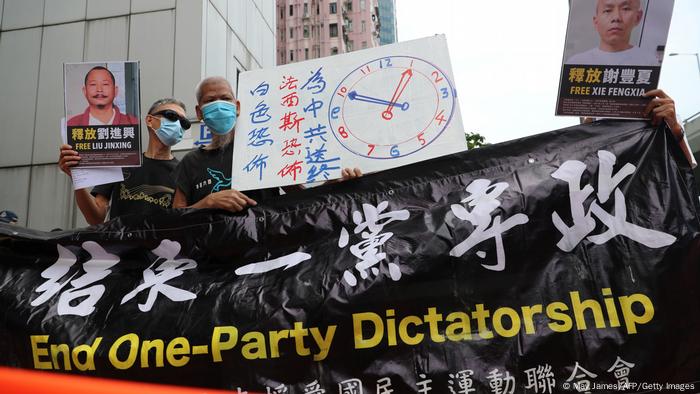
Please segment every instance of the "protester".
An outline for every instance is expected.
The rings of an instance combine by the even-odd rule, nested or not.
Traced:
[[[102,66],[95,66],[86,74],[82,91],[89,105],[83,113],[70,118],[67,123],[68,126],[107,125],[131,125],[139,123],[138,119],[132,115],[128,114],[122,114],[113,102],[118,94],[118,86],[116,86],[115,78],[111,71]]]
[[[589,65],[623,65],[658,66],[659,62],[654,52],[645,51],[637,46],[630,43],[632,32],[640,23],[644,13],[641,7],[640,0],[597,0],[595,14],[593,18],[593,25],[600,38],[598,46],[586,51],[573,55],[567,60],[566,64]]]
[[[232,187],[231,169],[233,154],[233,143],[236,121],[240,111],[240,103],[235,97],[230,83],[224,77],[208,77],[201,81],[196,88],[196,111],[198,118],[202,119],[212,133],[212,143],[186,154],[176,171],[177,185],[173,207],[212,208],[223,209],[235,212],[240,211],[249,206],[255,206],[258,202],[280,195],[277,188],[248,191],[244,194]],[[362,176],[360,169],[342,169],[343,180]],[[286,192],[300,187],[284,188]]]
[[[658,125],[663,121],[665,121],[679,144],[686,158],[693,168],[697,167],[697,162],[693,155],[686,135],[681,125],[678,121],[675,106],[674,100],[670,97],[661,89],[654,89],[645,93],[645,97],[651,97],[652,99],[648,104],[645,110],[645,114],[651,118],[653,125]]]
[[[677,118],[674,100],[670,97],[661,89],[654,89],[645,93],[645,96],[652,98],[645,109],[644,114],[649,117],[653,125],[659,125],[663,120],[667,124],[692,168],[697,167],[697,162],[693,155],[688,141],[684,131]],[[580,119],[582,123],[589,123],[596,119],[585,117]]]
[[[154,102],[145,118],[149,137],[147,149],[143,154],[142,167],[123,168],[124,180],[120,182],[96,186],[90,193],[85,189],[75,190],[76,202],[87,222],[92,225],[102,223],[109,212],[110,218],[132,213],[138,213],[146,215],[156,213],[172,207],[173,198],[175,193],[175,183],[173,172],[179,161],[171,154],[171,146],[177,144],[182,138],[184,131],[190,127],[190,123],[187,119],[185,105],[177,99],[165,98]],[[61,145],[59,165],[62,171],[71,177],[71,168],[79,164],[80,156],[70,145]]]

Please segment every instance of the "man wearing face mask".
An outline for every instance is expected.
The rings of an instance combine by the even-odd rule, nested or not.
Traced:
[[[134,213],[149,215],[171,208],[175,192],[175,183],[173,172],[179,161],[171,155],[171,147],[179,142],[182,138],[184,131],[190,127],[190,123],[187,119],[185,105],[177,99],[166,98],[157,101],[151,106],[145,119],[149,137],[147,150],[143,154],[142,167],[123,168],[124,180],[120,182],[96,186],[89,192],[85,189],[75,190],[76,203],[90,225],[102,223],[105,219],[109,210],[109,218]],[[59,165],[62,171],[71,176],[70,168],[78,164],[81,156],[68,145],[61,145]]]
[[[254,206],[260,201],[280,195],[278,188],[247,191],[243,193],[232,188],[231,167],[233,151],[233,141],[237,117],[240,111],[240,104],[233,94],[232,87],[224,77],[208,77],[201,81],[196,89],[197,104],[196,109],[198,118],[203,120],[213,135],[211,143],[187,154],[176,170],[177,187],[173,207],[212,208],[228,210],[234,212],[240,211],[249,206]],[[359,169],[342,169],[343,180],[354,178],[362,175]],[[302,188],[300,185],[283,189],[287,192]]]
[[[277,189],[254,190],[243,193],[231,188],[231,168],[233,149],[234,128],[240,108],[240,103],[236,100],[229,82],[224,77],[209,77],[201,81],[196,89],[197,106],[196,111],[198,118],[202,119],[212,133],[212,143],[189,153],[185,156],[176,169],[176,177],[177,185],[173,207],[213,208],[224,209],[235,212],[257,204],[256,200],[261,200],[278,195]]]

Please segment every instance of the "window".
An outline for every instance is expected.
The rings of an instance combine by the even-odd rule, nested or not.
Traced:
[[[366,9],[366,0],[360,0],[360,7],[361,11],[367,10]]]
[[[289,16],[293,16],[293,5],[289,5]]]
[[[294,38],[293,31],[294,31],[293,29],[295,28],[290,28],[289,31],[289,38],[292,39]]]
[[[306,24],[303,28],[303,37],[305,38],[309,38],[310,35],[309,30],[309,26],[307,25]]]
[[[294,61],[294,51],[292,50],[290,50],[290,62],[293,61]]]
[[[347,44],[347,48],[348,52],[353,51],[353,42],[351,39]]]
[[[309,13],[308,12],[308,3],[304,3],[303,6],[303,15],[304,17],[308,17]]]
[[[279,7],[280,9],[280,18],[283,19],[284,17],[284,7]]]
[[[333,24],[329,24],[329,36],[332,37],[338,37],[338,24],[336,23],[331,23]]]
[[[348,11],[352,11],[352,9],[353,1],[351,0],[347,0],[346,3],[347,12]]]
[[[304,49],[305,55],[305,60],[308,60],[309,58],[309,49],[307,48]]]
[[[315,4],[318,6],[316,7],[317,15],[321,14],[320,13],[320,0],[319,3]]]
[[[337,4],[336,2],[333,2],[329,3],[329,10],[330,14],[336,14],[337,12]]]
[[[331,50],[331,55],[337,55],[338,53],[338,48],[336,47],[332,47]]]
[[[352,19],[348,19],[347,31],[350,32],[354,31],[353,30],[353,26]]]
[[[363,20],[361,22],[361,32],[366,32],[366,22],[367,21]]]
[[[365,41],[362,42],[362,47],[363,49],[367,48],[367,42]]]

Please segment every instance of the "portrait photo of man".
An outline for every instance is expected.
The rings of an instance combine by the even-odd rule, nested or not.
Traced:
[[[139,124],[139,118],[134,115],[122,112],[119,107],[115,102],[120,93],[120,87],[114,73],[108,68],[102,65],[97,65],[90,68],[85,75],[83,81],[81,89],[82,95],[87,103],[87,105],[82,112],[68,118],[67,126],[75,126],[122,125],[134,125]],[[71,100],[67,96],[67,102],[72,101],[71,105],[74,109],[81,103],[76,103],[79,97],[75,97]]]
[[[643,1],[639,0],[580,0],[572,2],[566,49],[565,64],[590,65],[661,66],[657,54],[657,49],[665,44],[665,38],[660,43],[657,37],[665,37],[670,22],[670,10],[667,19],[665,9],[672,8],[672,1],[660,5],[652,0]],[[659,30],[663,34],[653,34]]]
[[[65,116],[64,142],[72,147],[81,157],[79,167],[126,167],[139,166],[141,162],[140,103],[139,62],[132,61],[64,63],[64,82]]]

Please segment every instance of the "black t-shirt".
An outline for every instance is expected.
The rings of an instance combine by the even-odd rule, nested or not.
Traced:
[[[188,153],[182,160],[175,171],[177,186],[183,193],[186,198],[187,206],[193,205],[212,193],[229,189],[236,188],[235,181],[232,188],[231,174],[233,142],[222,148],[208,150],[203,147]],[[272,189],[250,190],[241,192],[259,203],[269,198],[280,195],[277,187]]]
[[[178,159],[164,160],[157,160],[148,158],[143,155],[142,167],[133,167],[123,168],[124,180],[120,182],[95,186],[90,193],[94,196],[100,194],[110,199],[110,208],[109,215],[110,219],[123,215],[135,213],[146,215],[162,212],[172,207],[175,190],[175,184],[174,171],[178,163]]]

